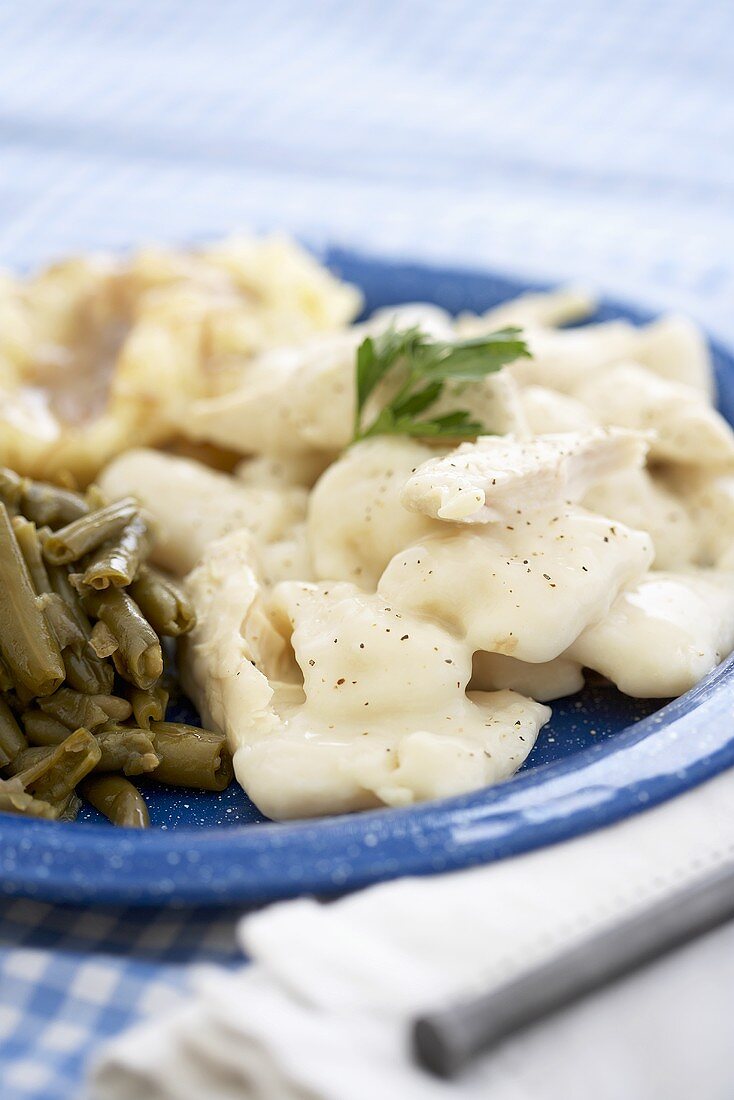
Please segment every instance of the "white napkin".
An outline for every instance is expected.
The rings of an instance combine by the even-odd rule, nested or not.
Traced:
[[[387,883],[326,905],[307,899],[277,904],[242,919],[240,938],[254,965],[233,973],[201,970],[193,999],[166,1015],[146,1020],[108,1045],[92,1071],[92,1090],[100,1100],[449,1100],[671,1100],[730,1100],[734,1093],[734,925],[727,925],[672,956],[512,1038],[451,1084],[432,1078],[410,1063],[408,1022],[415,1013],[500,984],[582,938],[692,882],[706,870],[734,857],[734,775],[731,771],[664,805],[594,834],[496,864],[459,873]]]

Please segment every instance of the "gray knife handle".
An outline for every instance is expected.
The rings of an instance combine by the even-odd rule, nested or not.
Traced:
[[[419,1017],[413,1023],[414,1056],[423,1067],[440,1076],[452,1077],[481,1052],[487,1052],[507,1037],[648,964],[718,926],[734,915],[734,863],[711,871],[696,882],[569,949],[540,966],[489,993]]]

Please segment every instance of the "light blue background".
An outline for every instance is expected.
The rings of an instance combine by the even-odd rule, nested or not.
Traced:
[[[154,238],[183,239],[243,226],[284,225],[311,239],[359,244],[376,251],[467,261],[524,274],[585,279],[616,294],[686,308],[723,334],[734,334],[734,8],[730,0],[588,0],[562,5],[555,0],[437,0],[210,2],[186,0],[68,0],[12,0],[0,6],[0,261],[26,263],[77,248]]]
[[[0,4],[0,263],[25,266],[84,247],[123,247],[142,239],[188,240],[241,228],[283,226],[316,243],[345,243],[392,255],[456,261],[545,279],[582,279],[614,295],[687,310],[718,334],[734,341],[734,4],[729,0],[589,0],[567,5],[545,0],[344,2],[196,0],[65,0],[7,0]],[[19,900],[0,907],[0,1096],[60,1100],[78,1094],[82,1062],[101,1037],[118,1029],[144,1008],[157,1009],[185,976],[182,961],[231,959],[233,915],[82,912]]]

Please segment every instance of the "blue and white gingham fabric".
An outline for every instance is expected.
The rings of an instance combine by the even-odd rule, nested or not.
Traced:
[[[537,277],[585,281],[615,295],[688,311],[719,335],[734,341],[734,6],[730,0],[593,0],[559,7],[556,0],[354,0],[268,0],[122,0],[114,5],[85,0],[11,0],[0,6],[0,264],[27,266],[79,248],[120,247],[142,240],[189,240],[242,228],[283,226],[317,244],[329,240],[383,253],[490,266]],[[181,995],[193,962],[233,962],[235,913],[78,910],[18,900],[0,903],[0,1096],[5,1100],[60,1100],[79,1095],[84,1062],[103,1038]]]

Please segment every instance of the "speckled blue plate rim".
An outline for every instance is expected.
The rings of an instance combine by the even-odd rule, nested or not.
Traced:
[[[398,810],[383,810],[296,823],[235,826],[225,829],[136,832],[103,826],[48,823],[0,814],[0,891],[7,896],[32,896],[55,902],[142,905],[196,905],[253,904],[308,893],[326,896],[401,875],[417,875],[457,869],[518,854],[599,828],[669,799],[734,765],[734,658],[730,658],[688,693],[605,742],[556,763],[543,765],[497,786],[446,800]],[[499,275],[390,262],[334,248],[324,254],[331,266],[364,287],[369,308],[410,299],[412,282],[428,280],[435,292],[424,297],[453,311],[485,308],[505,297],[542,286]],[[731,420],[734,409],[734,357],[719,345],[712,345],[723,407]],[[650,316],[636,307],[604,301],[598,318],[626,317],[639,323]]]

